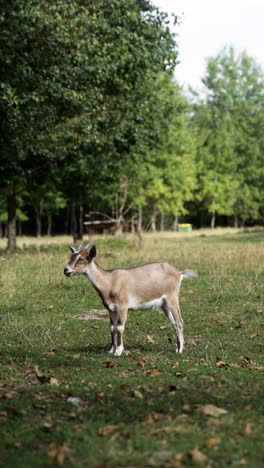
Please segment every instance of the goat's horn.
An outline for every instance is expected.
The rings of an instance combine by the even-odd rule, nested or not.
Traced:
[[[86,252],[88,249],[93,243],[90,243],[88,244],[84,247],[84,249]]]
[[[68,245],[70,249],[72,252],[73,254],[75,251],[75,250],[73,246],[69,243],[68,244]]]
[[[83,242],[81,242],[81,243],[77,249],[78,250],[80,250],[83,244]]]

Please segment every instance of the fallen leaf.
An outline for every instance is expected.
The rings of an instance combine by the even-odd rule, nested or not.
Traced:
[[[150,434],[153,435],[158,435],[164,433],[169,433],[170,431],[170,427],[166,426],[158,428],[157,428],[151,431]]]
[[[238,328],[242,328],[245,324],[245,322],[241,321],[239,321],[235,328],[238,329]]]
[[[4,394],[3,395],[4,398],[9,399],[13,399],[21,397],[19,396],[21,395],[17,392],[13,390],[11,390],[9,391]]]
[[[144,398],[142,393],[138,390],[134,390],[133,392],[133,396],[138,399],[140,400],[144,400],[142,399]]]
[[[183,455],[184,454],[178,453],[168,462],[164,465],[165,467],[166,468],[182,468],[182,465]]]
[[[247,423],[246,425],[240,432],[241,435],[248,436],[252,435],[252,434],[254,430],[254,425],[250,423]]]
[[[205,446],[206,444],[207,448],[210,448],[215,447],[215,446],[220,444],[221,443],[221,439],[216,437],[217,438],[209,438],[205,440]]]
[[[79,406],[81,402],[81,399],[78,397],[68,397],[67,400],[67,402],[69,402],[73,404],[75,406]]]
[[[146,362],[142,360],[140,360],[139,362],[138,360],[138,365],[142,367],[143,368],[145,368]]]
[[[225,366],[229,366],[230,365],[225,362],[221,360],[217,362],[216,365],[218,368],[225,367]]]
[[[152,424],[158,420],[160,419],[160,414],[156,412],[152,412],[148,417],[141,422],[142,427],[143,426],[147,425]]]
[[[105,366],[107,368],[112,368],[117,367],[118,364],[112,361],[106,361]]]
[[[250,364],[252,362],[250,358],[247,356],[246,356],[242,359],[241,366],[245,368],[249,366],[247,365]]]
[[[117,430],[118,428],[118,426],[116,425],[106,425],[108,426],[104,426],[100,428],[99,427],[98,433],[99,435],[104,436],[112,432]]]
[[[148,342],[152,343],[156,343],[155,342],[152,336],[148,334],[147,337]]]
[[[54,425],[55,424],[51,423],[45,422],[43,425],[44,430],[47,432],[49,432],[53,429]]]
[[[49,381],[50,385],[59,386],[60,385],[59,381],[55,378],[51,377]]]
[[[222,408],[219,408],[214,405],[210,404],[208,404],[201,407],[197,409],[204,414],[208,416],[218,417],[220,416],[228,413],[228,411]]]
[[[148,373],[151,376],[149,377],[153,377],[158,376],[163,374],[164,373],[156,368],[151,368],[153,369],[150,369]]]
[[[196,446],[194,449],[189,451],[188,454],[192,460],[192,461],[202,463],[207,461],[207,456],[202,453]]]
[[[177,368],[179,365],[178,361],[177,363],[176,361],[172,366],[172,368]]]
[[[49,448],[48,453],[49,456],[54,459],[54,461],[58,463],[59,465],[63,465],[65,458],[65,454],[69,453],[70,451],[70,450],[65,444],[58,446],[57,446],[53,443],[52,443]]]
[[[162,326],[161,325],[160,330],[163,330],[167,328],[166,326]]]

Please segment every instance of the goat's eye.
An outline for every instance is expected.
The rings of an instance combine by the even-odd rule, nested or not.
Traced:
[[[78,263],[83,263],[83,258],[80,257],[78,260]]]

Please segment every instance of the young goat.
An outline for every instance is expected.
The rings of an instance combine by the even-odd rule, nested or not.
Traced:
[[[180,311],[179,302],[179,295],[181,282],[183,278],[194,277],[198,276],[197,271],[189,270],[180,271],[165,261],[161,261],[149,263],[129,268],[118,268],[111,270],[103,270],[94,260],[96,253],[96,247],[94,246],[88,251],[91,243],[82,249],[82,244],[75,250],[69,243],[69,247],[72,252],[70,259],[64,270],[64,274],[69,277],[76,275],[83,274],[89,279],[101,298],[110,315],[110,327],[112,338],[112,344],[109,353],[113,353],[116,356],[120,356],[124,350],[123,341],[123,334],[127,317],[127,310],[137,310],[161,308],[169,319],[175,331],[177,341],[176,352],[182,353],[184,344],[183,331],[183,322]]]

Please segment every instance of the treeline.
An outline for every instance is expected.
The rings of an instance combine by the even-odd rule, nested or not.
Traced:
[[[264,155],[264,80],[262,70],[246,53],[236,54],[233,48],[226,48],[217,57],[209,59],[204,80],[204,93],[200,95],[193,91],[187,98],[173,78],[173,72],[177,62],[177,43],[169,28],[168,17],[147,0],[100,0],[93,2],[82,0],[59,0],[48,2],[44,0],[10,0],[1,6],[0,23],[1,27],[0,84],[2,94],[0,106],[1,121],[0,194],[0,235],[8,235],[8,250],[14,250],[17,233],[51,234],[58,232],[70,232],[76,237],[82,237],[84,215],[92,212],[103,213],[112,218],[128,221],[131,230],[177,228],[178,221],[190,221],[197,226],[208,225],[215,226],[216,218],[222,223],[239,224],[261,222],[263,216]]]

